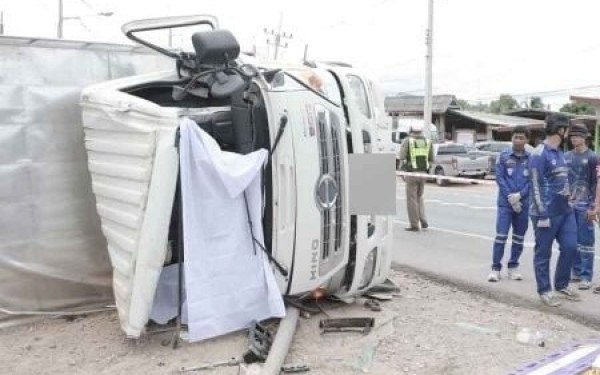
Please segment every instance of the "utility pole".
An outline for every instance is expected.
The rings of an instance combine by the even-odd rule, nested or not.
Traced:
[[[305,46],[303,60],[305,63],[307,60],[308,48],[308,44],[305,44]]]
[[[283,15],[281,12],[280,17],[278,31],[264,29],[264,33],[268,36],[267,41],[267,45],[274,45],[274,60],[277,60],[278,56],[279,48],[287,48],[288,46],[287,42],[282,44],[282,39],[290,39],[294,36],[281,31],[282,27]],[[269,36],[275,37],[273,41],[269,37]]]
[[[433,37],[433,10],[434,12],[433,0],[429,0],[428,9],[428,27],[426,31],[426,74],[425,85],[424,108],[424,133],[427,138],[431,138],[430,129],[432,121],[432,71]]]
[[[57,34],[57,38],[62,40],[63,36],[63,24],[64,20],[63,9],[63,0],[58,0],[58,17]]]
[[[85,28],[86,27],[82,20],[83,17],[96,16],[110,17],[115,13],[111,12],[98,12],[82,16],[75,16],[65,17],[64,14],[63,0],[58,0],[58,16],[57,31],[57,35],[58,39],[63,39],[63,29],[65,20],[79,20]],[[88,6],[88,8],[93,9],[86,1],[82,0],[82,2]]]
[[[4,12],[2,11],[0,11],[0,36],[3,35],[4,35],[4,22],[3,18]]]

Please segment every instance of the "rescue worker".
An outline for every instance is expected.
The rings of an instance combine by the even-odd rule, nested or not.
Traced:
[[[569,130],[568,136],[574,149],[566,153],[565,157],[569,170],[569,181],[571,188],[571,204],[574,210],[577,227],[577,249],[574,259],[572,271],[572,281],[579,281],[579,290],[585,290],[590,289],[593,275],[594,255],[595,249],[594,222],[595,218],[594,205],[596,194],[596,175],[597,157],[595,153],[587,147],[588,130],[586,126],[581,124],[574,124]]]
[[[402,142],[399,153],[399,160],[401,169],[408,172],[424,173],[428,173],[430,164],[433,160],[433,150],[431,140],[424,137],[423,132],[423,124],[411,124],[409,135]],[[404,229],[408,231],[417,231],[428,228],[428,222],[426,218],[424,201],[423,197],[424,193],[425,178],[412,176],[406,176],[405,180],[406,184],[406,191],[407,209],[410,226]]]
[[[502,260],[509,231],[512,225],[512,239],[511,254],[507,264],[507,275],[510,280],[522,280],[522,276],[519,272],[519,259],[523,251],[524,237],[528,227],[529,213],[529,195],[530,183],[528,166],[529,154],[524,148],[529,139],[529,130],[522,126],[516,126],[512,132],[512,148],[503,151],[498,155],[496,163],[496,182],[498,186],[496,229],[496,236],[493,247],[493,253],[492,270],[488,277],[488,282],[498,282],[501,278]]]
[[[590,214],[593,215],[594,219],[598,221],[600,218],[600,184],[596,183],[596,191],[595,198],[594,211]],[[600,163],[596,168],[596,180],[600,179]],[[600,294],[600,286],[596,286],[593,291],[596,294]]]
[[[554,307],[559,306],[560,302],[556,300],[550,280],[550,263],[553,240],[557,240],[560,247],[560,253],[555,270],[554,283],[554,289],[558,295],[572,301],[579,301],[581,296],[569,285],[570,275],[577,246],[577,227],[574,214],[569,201],[570,197],[569,172],[563,153],[559,148],[567,132],[569,121],[566,116],[559,114],[552,114],[547,117],[545,126],[546,138],[545,142],[534,150],[530,156],[529,163],[531,182],[531,197],[532,201],[530,213],[535,232],[534,267],[538,293],[542,302],[546,305]]]

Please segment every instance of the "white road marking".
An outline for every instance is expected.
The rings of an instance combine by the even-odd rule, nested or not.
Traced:
[[[441,195],[449,195],[458,196],[465,197],[463,196],[475,197],[485,199],[496,199],[496,189],[476,189],[475,187],[471,187],[460,189],[456,189],[445,187],[429,186],[425,186],[426,194]],[[397,193],[405,193],[405,185],[397,184]]]
[[[444,228],[429,226],[428,230],[431,230],[449,234],[457,235],[465,237],[474,238],[485,240],[492,242],[495,242],[495,237],[460,231]],[[535,244],[534,242],[524,242],[524,248],[534,248]],[[394,219],[394,223],[405,225],[411,225],[407,222],[399,219]],[[559,249],[554,245],[553,250],[554,253],[559,253]],[[595,255],[595,260],[599,260],[600,256]],[[507,240],[507,244],[509,243]]]
[[[495,237],[460,231],[450,229],[435,227],[430,226],[428,229],[445,233],[467,237],[481,239],[493,242],[495,241]],[[409,223],[395,218],[394,222],[405,225],[409,225]],[[523,246],[533,248],[534,243],[530,242],[525,242]]]
[[[424,202],[427,203],[433,203],[438,204],[444,206],[456,206],[479,210],[487,210],[496,211],[498,207],[494,206],[478,206],[470,205],[466,203],[458,202],[447,202],[437,199],[425,199]],[[398,200],[406,201],[406,198],[401,196],[396,195]]]

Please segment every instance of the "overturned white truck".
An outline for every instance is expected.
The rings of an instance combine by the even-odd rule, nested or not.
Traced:
[[[373,153],[370,143],[384,110],[376,106],[374,86],[364,75],[343,64],[300,64],[296,66],[256,63],[240,53],[240,47],[231,33],[218,29],[215,18],[195,16],[138,21],[122,26],[127,36],[174,59],[176,70],[98,83],[84,90],[81,100],[89,165],[97,207],[114,270],[114,291],[122,327],[129,337],[139,337],[147,324],[159,276],[165,264],[179,261],[176,252],[168,249],[177,242],[178,205],[176,195],[178,168],[177,132],[182,117],[190,118],[217,141],[222,150],[243,154],[262,148],[270,151],[271,155],[263,171],[263,212],[264,246],[276,266],[274,272],[281,294],[298,297],[319,289],[343,298],[359,294],[387,279],[391,261],[392,222],[388,215],[354,214],[350,210],[349,156]],[[192,25],[208,25],[212,30],[195,33],[192,37],[194,51],[173,51],[140,38],[140,32]],[[394,159],[391,155],[388,170],[394,174]],[[375,188],[386,183],[382,181],[369,181]]]

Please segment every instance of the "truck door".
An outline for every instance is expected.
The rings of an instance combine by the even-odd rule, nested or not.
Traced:
[[[346,280],[347,296],[367,288],[375,282],[381,282],[379,275],[386,275],[391,263],[391,255],[388,250],[391,246],[391,222],[386,216],[366,215],[351,215],[351,221],[352,245],[349,263],[354,266]],[[348,117],[352,153],[357,154],[381,152],[374,147],[375,132],[377,127],[376,109],[374,105],[372,88],[366,79],[352,69],[336,68],[330,69],[337,77],[343,92],[343,100]]]

